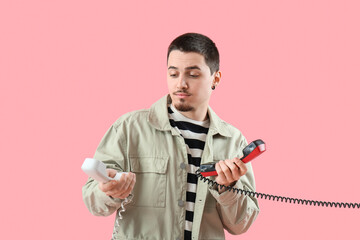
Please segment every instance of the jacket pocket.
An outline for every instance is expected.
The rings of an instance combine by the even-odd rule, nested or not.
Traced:
[[[130,157],[131,171],[136,174],[136,182],[132,193],[134,196],[132,205],[142,207],[165,207],[166,195],[166,189],[167,177],[166,175],[168,163],[168,157]]]

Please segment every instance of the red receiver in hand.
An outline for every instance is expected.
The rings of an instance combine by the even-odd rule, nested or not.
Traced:
[[[258,156],[266,150],[266,147],[264,142],[260,139],[259,139],[252,142],[247,146],[243,149],[243,156],[240,160],[244,162],[244,163],[248,163],[249,162]],[[216,162],[211,162],[213,163],[208,163],[201,165],[200,164],[199,172],[203,177],[212,176],[216,176],[217,174],[215,167]]]

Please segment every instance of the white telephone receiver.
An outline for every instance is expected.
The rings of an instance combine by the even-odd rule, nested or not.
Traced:
[[[125,173],[126,175],[126,172],[118,172],[114,178],[109,177],[106,171],[106,165],[102,162],[98,160],[91,158],[86,158],[82,165],[81,169],[89,176],[99,182],[105,183],[111,180],[119,180],[122,174]]]

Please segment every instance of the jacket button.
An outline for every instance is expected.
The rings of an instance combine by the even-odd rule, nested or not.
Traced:
[[[178,200],[178,206],[183,207],[184,205],[184,201],[180,200]]]
[[[186,168],[186,164],[185,163],[181,163],[180,166],[181,169],[185,169]]]

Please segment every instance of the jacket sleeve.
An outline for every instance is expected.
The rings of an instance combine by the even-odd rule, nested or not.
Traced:
[[[256,198],[251,196],[246,196],[242,194],[235,192],[226,191],[220,194],[219,193],[217,187],[210,187],[209,190],[212,195],[217,201],[216,207],[219,215],[224,227],[230,234],[237,235],[241,234],[247,231],[254,221],[259,213],[259,207],[258,202]],[[251,163],[247,163],[247,173],[240,178],[233,187],[249,191],[255,191],[255,182],[254,175]],[[241,150],[247,145],[246,141],[243,137],[242,146]]]
[[[94,157],[95,159],[103,161],[106,164],[107,168],[111,168],[120,171],[124,171],[125,163],[125,147],[124,145],[125,141],[122,141],[119,136],[121,136],[117,128],[113,124],[108,130],[102,139],[96,150]],[[100,189],[97,181],[89,177],[86,183],[82,188],[82,192],[83,200],[86,206],[93,215],[98,216],[106,216],[110,215],[117,210],[120,206],[122,200],[113,198],[108,196],[103,192]]]

